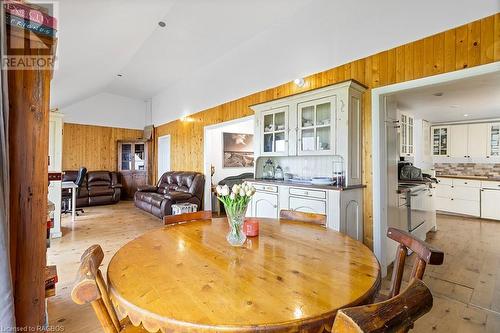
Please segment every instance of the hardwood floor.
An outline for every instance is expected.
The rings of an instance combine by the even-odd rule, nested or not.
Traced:
[[[413,332],[500,332],[500,222],[487,221],[476,219],[439,215],[438,220],[439,231],[428,234],[428,241],[445,251],[445,263],[441,266],[428,266],[424,280],[430,288],[434,296],[434,305],[432,311],[417,321]],[[81,255],[86,248],[93,244],[99,243],[105,252],[105,257],[102,270],[105,274],[107,265],[113,254],[128,241],[151,229],[163,227],[160,220],[135,208],[132,202],[122,202],[116,205],[86,208],[84,215],[77,217],[73,230],[69,215],[63,219],[63,237],[52,241],[52,245],[48,252],[48,263],[57,265],[59,277],[56,296],[48,299],[48,308],[50,325],[66,332],[76,333],[103,332],[90,306],[82,306],[74,304],[69,296]],[[390,276],[384,279],[383,288],[388,288]],[[412,260],[407,260],[407,265],[411,265]],[[409,274],[408,268],[405,275]]]

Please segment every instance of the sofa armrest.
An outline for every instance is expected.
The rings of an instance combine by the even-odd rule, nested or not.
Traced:
[[[163,195],[165,198],[172,201],[173,202],[178,202],[187,200],[193,197],[192,193],[175,191],[171,191]]]
[[[143,186],[139,186],[137,189],[138,192],[155,192],[159,189],[158,188],[157,186],[149,185],[145,185]]]

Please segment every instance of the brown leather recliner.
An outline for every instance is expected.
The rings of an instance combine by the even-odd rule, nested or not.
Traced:
[[[204,186],[205,178],[203,174],[195,172],[167,172],[162,175],[157,186],[151,186],[139,187],[134,196],[135,206],[160,218],[172,214],[172,204],[188,202],[193,203],[198,205],[198,210],[202,209]]]
[[[120,183],[118,173],[106,171],[91,171],[86,174],[82,185],[78,190],[77,194],[76,207],[81,207],[112,204],[119,202],[120,198],[122,185]],[[64,171],[63,181],[76,181],[78,171]],[[63,189],[63,191],[70,191],[67,189]]]

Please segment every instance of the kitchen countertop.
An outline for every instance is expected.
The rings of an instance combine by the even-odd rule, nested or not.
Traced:
[[[437,178],[446,178],[463,179],[472,180],[491,181],[500,181],[500,177],[496,177],[480,176],[476,176],[448,175],[436,175]]]
[[[276,185],[281,186],[299,187],[316,189],[333,190],[342,191],[363,188],[367,186],[361,184],[360,185],[344,186],[321,185],[317,185],[302,183],[298,183],[287,181],[276,180],[262,179],[245,179],[245,181],[259,183]]]

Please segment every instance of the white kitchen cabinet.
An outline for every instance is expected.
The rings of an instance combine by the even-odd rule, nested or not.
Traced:
[[[262,156],[270,156],[339,155],[344,159],[345,186],[361,184],[361,155],[362,151],[361,140],[362,93],[367,89],[356,82],[351,80],[322,88],[252,106],[251,107],[255,112],[257,121],[255,131],[258,135],[254,138],[256,155],[256,159]]]
[[[500,159],[500,123],[490,123],[488,125],[487,148],[487,158],[496,159]]]
[[[273,218],[279,218],[278,199],[278,194],[257,191],[252,198],[252,203],[251,207],[252,211],[251,217]]]
[[[468,158],[484,158],[487,156],[488,134],[488,123],[478,123],[476,124],[468,124],[468,150],[467,154]]]
[[[277,156],[285,154],[288,152],[288,134],[289,130],[288,117],[288,107],[284,106],[264,112],[260,115],[261,131],[261,156]]]
[[[280,184],[279,186],[267,183],[251,182],[257,190],[250,203],[247,212],[247,217],[265,217],[276,218],[282,209],[293,210],[310,213],[323,214],[327,216],[327,227],[344,233],[358,240],[363,241],[363,214],[362,210],[363,204],[363,197],[362,188],[351,189],[342,191],[336,190],[317,189],[308,187],[292,186]]]
[[[449,156],[449,136],[450,128],[447,126],[436,126],[432,128],[432,156]]]
[[[487,189],[481,189],[481,217],[488,219],[500,220],[500,189]]]
[[[473,216],[479,217],[481,214],[480,194],[481,182],[476,180],[458,179],[442,178],[438,178],[439,182],[436,187],[435,195],[436,197],[436,209],[440,211]]]
[[[449,139],[450,145],[450,149],[449,156],[455,158],[468,158],[468,125],[454,125],[450,127],[450,135]]]
[[[290,196],[289,199],[289,209],[292,210],[309,213],[323,214],[326,215],[326,205],[325,201],[322,201],[314,199],[310,199],[298,197],[294,197]]]
[[[298,144],[297,151],[298,155],[316,155],[335,154],[336,120],[336,96],[332,96],[311,101],[300,103],[297,105],[298,111]]]
[[[415,151],[414,144],[414,117],[409,114],[401,112],[400,115],[400,156],[414,156]]]

